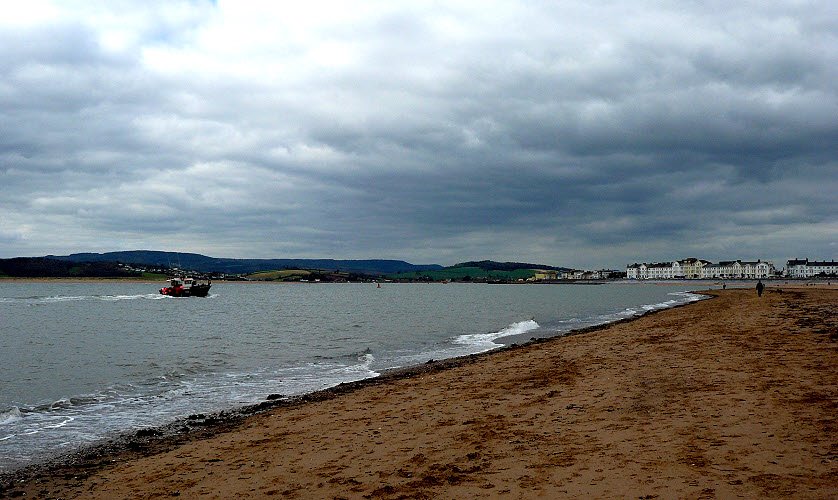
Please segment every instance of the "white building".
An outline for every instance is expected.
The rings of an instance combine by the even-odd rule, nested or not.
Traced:
[[[709,261],[695,258],[688,258],[683,260],[664,263],[642,264],[634,264],[627,266],[626,271],[627,278],[640,280],[645,279],[759,279],[771,277],[777,273],[772,262],[759,260],[755,261],[723,261],[717,264],[713,264]]]
[[[645,264],[635,264],[627,266],[626,273],[628,279],[683,279],[684,274],[679,261],[674,262],[659,263]]]
[[[742,278],[759,279],[766,278],[774,276],[777,273],[772,262],[759,260],[755,262],[751,262],[745,261],[741,262],[743,274]]]
[[[838,276],[838,264],[834,260],[829,262],[825,261],[809,261],[808,258],[803,260],[795,259],[787,261],[786,270],[786,275],[793,278],[810,278],[821,275],[824,276]]]
[[[676,261],[672,262],[652,264],[649,269],[649,273],[650,279],[676,279],[685,277],[684,276],[680,263],[681,262]]]
[[[685,278],[690,279],[698,279],[702,277],[703,273],[703,267],[712,263],[706,260],[694,258],[687,258],[680,261],[681,267]]]
[[[702,277],[706,279],[761,279],[770,277],[775,275],[776,271],[771,261],[745,261],[737,260],[735,261],[723,261],[716,264],[705,265],[702,269]]]
[[[633,263],[635,264],[628,265],[626,269],[627,279],[647,279],[647,268],[646,264],[641,264]]]

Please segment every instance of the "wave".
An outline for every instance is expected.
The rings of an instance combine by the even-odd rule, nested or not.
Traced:
[[[4,425],[21,420],[23,417],[20,410],[17,406],[14,406],[9,409],[0,413],[0,425]]]
[[[565,320],[559,321],[555,328],[555,334],[562,335],[572,331],[588,327],[604,325],[622,320],[640,316],[654,311],[671,308],[680,305],[706,299],[706,296],[689,292],[671,292],[666,295],[676,297],[676,298],[656,303],[646,304],[625,308],[624,310],[613,313],[609,313],[583,318],[570,318]]]
[[[79,396],[59,399],[50,403],[41,404],[30,407],[24,407],[17,408],[21,414],[59,412],[76,407],[82,407],[101,403],[106,401],[111,394],[105,393],[98,396]]]
[[[207,413],[259,402],[270,394],[290,396],[307,393],[344,383],[380,376],[373,366],[377,359],[368,349],[356,353],[351,360],[307,363],[278,369],[237,372],[202,372],[173,376],[169,373],[127,386],[111,387],[97,394],[68,397],[30,406],[14,406],[0,413],[0,442],[13,443],[7,456],[0,455],[0,472],[27,462],[34,458],[46,456],[57,450],[68,450],[84,444],[98,441],[114,433],[162,424],[192,413]]]
[[[371,368],[376,359],[370,352],[363,352],[357,358],[357,363],[336,368],[331,371],[331,376],[327,375],[326,380],[331,379],[338,382],[332,382],[333,386],[341,382],[346,382],[376,377],[381,374]]]
[[[493,341],[503,337],[506,337],[523,334],[529,331],[540,328],[540,326],[535,320],[531,319],[530,320],[522,321],[511,324],[499,331],[482,334],[467,334],[456,337],[452,342],[456,344],[480,347],[490,348],[501,347]]]

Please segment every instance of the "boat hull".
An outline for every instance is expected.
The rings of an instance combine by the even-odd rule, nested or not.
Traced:
[[[182,287],[164,287],[159,290],[159,294],[175,297],[207,297],[211,286],[210,284],[195,284],[188,288]]]
[[[190,296],[201,297],[208,297],[209,291],[211,285],[207,284],[208,285],[193,285],[190,289]]]

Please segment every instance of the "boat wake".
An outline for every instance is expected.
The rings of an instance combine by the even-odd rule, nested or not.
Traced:
[[[149,293],[147,294],[123,295],[65,295],[43,296],[13,297],[0,297],[0,304],[44,305],[69,302],[84,301],[101,301],[112,302],[128,300],[159,300],[169,298],[169,297],[155,293]]]

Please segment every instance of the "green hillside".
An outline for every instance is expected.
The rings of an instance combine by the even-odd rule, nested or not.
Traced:
[[[306,279],[312,274],[311,271],[295,269],[291,269],[287,270],[275,270],[255,273],[247,275],[245,278],[256,281],[298,281],[301,279]]]
[[[454,281],[515,281],[528,279],[532,277],[536,274],[536,270],[532,269],[517,269],[509,271],[501,270],[489,270],[479,267],[464,267],[457,266],[436,270],[431,270],[400,273],[390,275],[387,277],[394,280],[407,281],[443,281],[447,280]]]
[[[369,282],[378,279],[378,276],[372,276],[360,273],[340,271],[333,271],[314,269],[283,269],[281,270],[275,270],[259,272],[246,275],[245,278],[249,280],[256,281],[291,282],[315,282],[334,283],[357,282]]]

